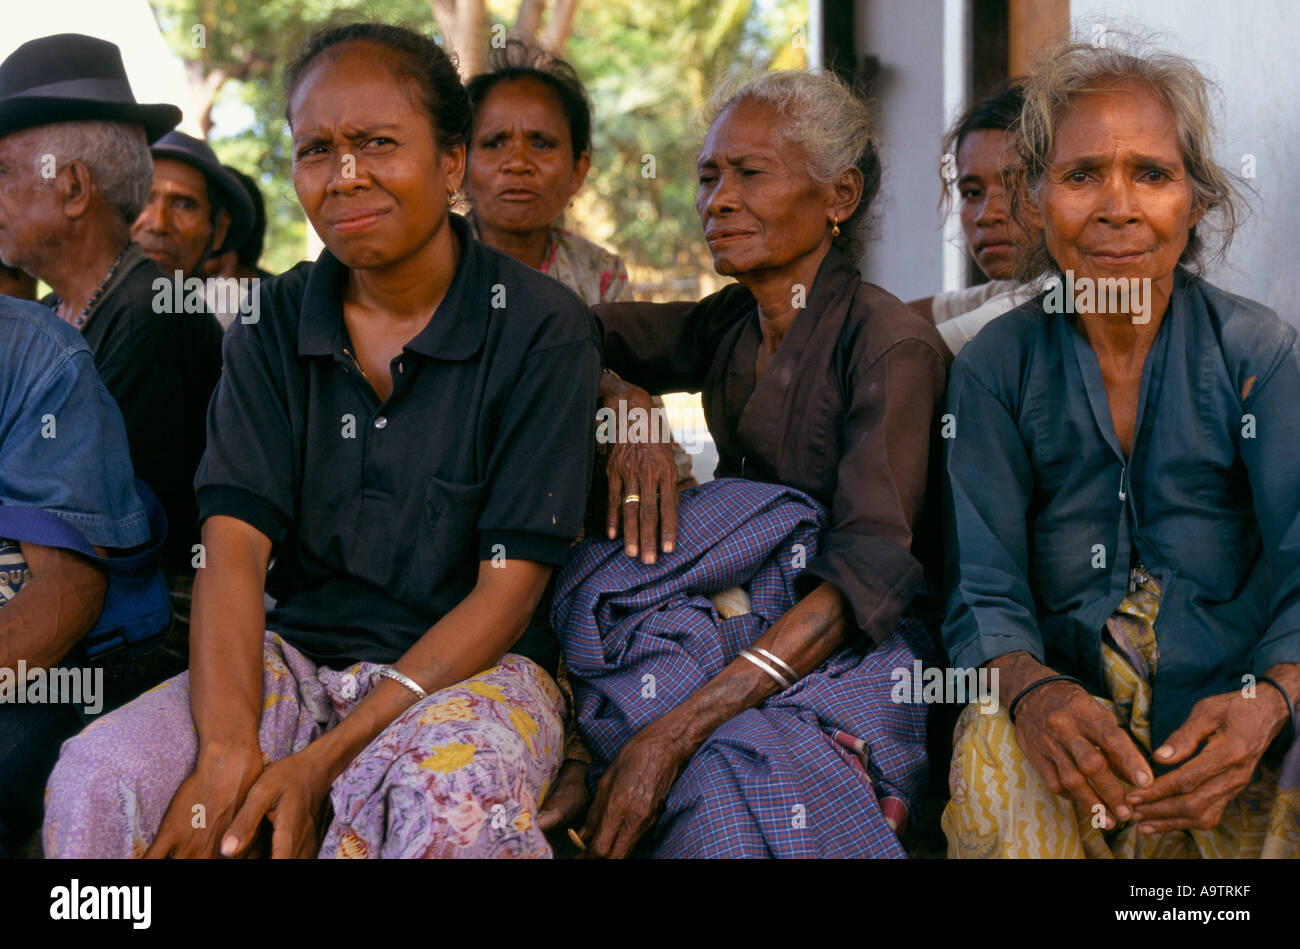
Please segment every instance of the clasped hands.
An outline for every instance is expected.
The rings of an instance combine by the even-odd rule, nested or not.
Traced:
[[[1146,757],[1110,711],[1079,685],[1054,681],[1027,695],[1017,708],[1016,735],[1019,745],[1053,794],[1067,794],[1086,812],[1100,816],[1100,827],[1112,830],[1117,820],[1135,823],[1140,833],[1149,835],[1176,830],[1216,828],[1230,802],[1250,783],[1259,759],[1287,723],[1287,702],[1272,686],[1262,686],[1251,698],[1238,691],[1206,697],[1196,704],[1188,718],[1151,756],[1156,762],[1178,766],[1156,779]]]
[[[146,858],[186,857],[254,857],[264,855],[265,841],[262,831],[263,820],[271,825],[270,857],[316,858],[324,833],[331,780],[320,756],[310,747],[263,767],[260,749],[216,750],[201,754],[195,768],[178,789],[164,816],[157,835],[145,854]]]

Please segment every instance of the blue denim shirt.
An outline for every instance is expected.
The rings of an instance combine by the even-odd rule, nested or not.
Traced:
[[[1221,291],[1178,269],[1170,305],[1143,367],[1135,438],[1127,461],[1116,439],[1098,359],[1070,318],[1043,313],[1041,296],[996,319],[963,349],[952,368],[946,409],[956,430],[946,444],[945,508],[948,604],[943,634],[953,665],[967,668],[1020,649],[1102,694],[1100,642],[1105,622],[1126,594],[1133,553],[1161,581],[1162,595],[1155,627],[1160,655],[1153,683],[1152,738],[1156,746],[1185,720],[1196,700],[1242,687],[1244,673],[1261,674],[1276,663],[1300,663],[1300,357],[1295,330],[1262,305]]]
[[[0,296],[0,503],[36,507],[57,515],[79,530],[94,545],[110,548],[131,548],[150,540],[147,515],[136,492],[123,418],[95,370],[90,351],[78,332],[39,304]]]

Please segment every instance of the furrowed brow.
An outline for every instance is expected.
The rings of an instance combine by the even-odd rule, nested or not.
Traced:
[[[381,123],[360,127],[344,127],[343,132],[344,137],[350,139],[359,139],[392,132],[399,131],[401,127],[394,123]]]
[[[1180,158],[1175,155],[1147,155],[1143,154],[1133,156],[1133,161],[1137,164],[1143,166],[1153,165],[1163,167],[1169,167],[1174,166],[1180,163]]]
[[[314,129],[309,130],[305,130],[294,136],[292,143],[293,148],[296,149],[310,145],[315,145],[324,143],[328,141],[328,137],[323,133]]]
[[[1068,166],[1072,168],[1079,168],[1089,170],[1100,167],[1107,163],[1108,159],[1106,156],[1096,155],[1085,155],[1081,156],[1063,158],[1053,163],[1057,167]]]

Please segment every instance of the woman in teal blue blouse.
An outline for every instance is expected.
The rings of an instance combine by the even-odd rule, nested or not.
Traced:
[[[988,716],[968,707],[958,723],[945,824],[950,856],[1300,856],[1297,822],[1275,818],[1300,806],[1300,749],[1293,740],[1300,688],[1300,368],[1296,331],[1264,306],[1214,288],[1196,275],[1208,220],[1218,218],[1230,238],[1239,198],[1229,178],[1213,161],[1205,81],[1190,62],[1176,56],[1065,44],[1049,56],[1028,83],[1018,136],[1026,170],[1018,192],[1018,212],[1044,232],[1020,276],[1058,275],[1057,286],[990,324],[954,362],[949,386],[946,503],[949,599],[943,633],[953,666],[997,670],[1002,709]]]

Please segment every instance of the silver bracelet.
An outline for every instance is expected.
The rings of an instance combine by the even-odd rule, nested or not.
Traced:
[[[794,669],[783,660],[771,652],[761,647],[754,646],[752,650],[769,660],[787,674],[792,682],[798,681],[800,677]]]
[[[420,699],[426,698],[428,694],[419,684],[409,677],[392,667],[385,665],[374,670],[371,674],[372,683],[375,676],[386,677],[400,684],[415,694]]]
[[[767,674],[780,685],[783,691],[791,687],[791,683],[785,679],[777,669],[770,665],[764,660],[747,649],[743,649],[737,654],[755,665]]]

